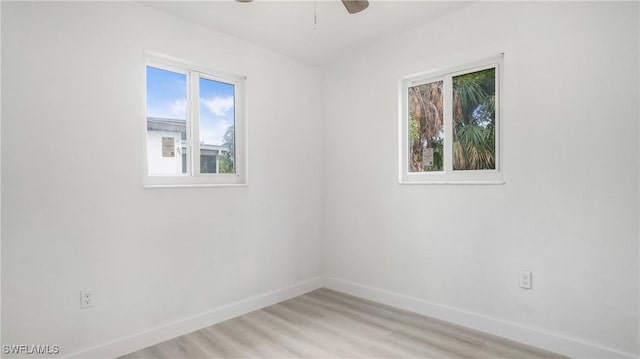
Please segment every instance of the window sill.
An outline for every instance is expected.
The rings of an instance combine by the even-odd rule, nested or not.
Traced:
[[[498,180],[500,181],[399,181],[399,185],[504,185],[505,181]]]
[[[218,187],[248,187],[248,184],[244,183],[240,184],[220,183],[222,184],[147,184],[143,185],[143,189],[152,189],[173,188],[195,188]]]

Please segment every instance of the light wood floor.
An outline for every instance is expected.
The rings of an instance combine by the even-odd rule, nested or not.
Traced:
[[[327,289],[320,289],[301,296],[138,351],[122,357],[122,359],[173,358],[362,358],[506,358],[512,359],[529,358],[564,358],[559,355],[508,340],[441,321],[347,295]]]

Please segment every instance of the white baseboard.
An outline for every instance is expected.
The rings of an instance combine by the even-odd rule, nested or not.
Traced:
[[[526,327],[486,316],[434,303],[421,299],[333,278],[316,277],[290,286],[265,293],[243,300],[230,303],[196,316],[180,320],[99,346],[67,355],[67,359],[94,358],[114,358],[200,329],[260,309],[323,287],[395,307],[446,321],[575,358],[622,358],[629,359],[638,357],[632,354],[543,331]]]
[[[230,303],[196,316],[180,320],[127,337],[116,340],[107,344],[73,353],[65,357],[69,359],[92,358],[114,358],[206,327],[260,309],[323,287],[323,277],[316,277],[309,280],[303,281],[290,286],[265,293],[246,299]]]
[[[434,303],[421,299],[366,286],[333,278],[325,278],[323,285],[327,288],[387,305],[446,321],[491,334],[575,358],[638,358],[635,355],[608,348],[536,329],[529,328],[513,323],[508,322],[482,315]]]

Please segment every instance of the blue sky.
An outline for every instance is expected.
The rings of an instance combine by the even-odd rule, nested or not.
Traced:
[[[222,140],[226,131],[234,122],[234,86],[216,81],[200,78],[199,83],[200,138],[200,142],[217,145],[222,144]],[[186,109],[187,75],[147,66],[147,116],[154,117],[177,119],[186,119]]]

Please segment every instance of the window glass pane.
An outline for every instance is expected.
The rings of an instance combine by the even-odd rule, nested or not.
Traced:
[[[203,78],[199,78],[199,85],[199,116],[200,122],[199,126],[200,146],[200,173],[235,173],[235,90],[234,85]]]
[[[496,102],[495,93],[495,68],[489,69],[453,77],[453,170],[476,170],[495,169],[496,158],[495,153],[495,106]]]
[[[438,81],[408,88],[409,127],[409,172],[443,171],[444,165],[444,155],[443,146],[444,138],[443,115],[443,81]]]
[[[147,159],[149,175],[174,175],[187,173],[187,132],[187,107],[186,103],[187,89],[187,75],[157,68],[147,65],[146,75],[147,102],[146,106],[147,122]]]

